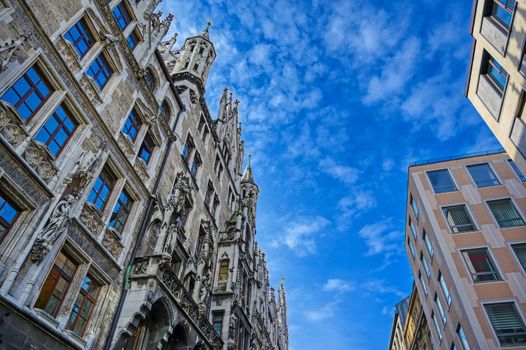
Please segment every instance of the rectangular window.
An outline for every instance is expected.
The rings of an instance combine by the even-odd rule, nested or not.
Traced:
[[[447,321],[446,315],[443,307],[439,298],[437,294],[435,294],[435,296],[434,300],[440,315],[443,325],[445,325]]]
[[[425,257],[423,253],[421,253],[420,259],[424,268],[427,277],[429,280],[431,272],[429,266]]]
[[[520,263],[525,272],[526,270],[526,243],[521,243],[523,244],[516,244],[512,245],[512,248]]]
[[[499,185],[500,183],[496,176],[489,165],[488,163],[481,164],[466,166],[477,187],[480,188],[492,186]]]
[[[457,333],[462,345],[463,350],[470,350],[469,344],[466,336],[463,329],[460,324],[459,324],[457,328]]]
[[[136,31],[137,30],[135,30],[131,32],[127,39],[127,42],[132,51],[133,51],[140,42],[140,39]]]
[[[442,333],[440,328],[435,314],[433,313],[432,312],[432,317],[433,323],[439,339],[440,341],[442,338]]]
[[[106,84],[113,73],[113,71],[103,54],[100,54],[92,63],[87,70],[87,74],[97,83],[98,87],[102,90]]]
[[[137,155],[146,163],[144,164],[149,164],[149,162],[153,153],[155,146],[151,137],[148,133],[147,133],[139,150],[139,154]]]
[[[442,274],[439,271],[438,279],[440,286],[446,300],[448,306],[451,305],[452,298],[446,283]]]
[[[488,59],[486,71],[485,73],[501,95],[503,94],[507,81],[508,77],[508,73],[504,69],[493,57],[489,56]]]
[[[229,261],[228,259],[224,259],[220,261],[219,278],[220,281],[224,281],[228,280],[229,270]]]
[[[498,224],[502,228],[506,228],[525,225],[525,223],[521,216],[515,207],[511,199],[504,199],[500,200],[488,201],[487,203],[494,217]]]
[[[212,314],[213,323],[213,327],[217,334],[221,336],[222,332],[223,320],[224,315],[224,311],[213,311]]]
[[[465,205],[455,205],[457,206],[444,207],[442,210],[445,216],[447,222],[450,228],[452,233],[456,233],[473,231],[477,230],[469,214]]]
[[[4,193],[0,192],[0,241],[13,225],[20,211],[17,206],[13,203],[11,201]]]
[[[102,211],[104,208],[113,188],[115,179],[108,172],[103,169],[97,179],[92,189],[88,198],[88,201],[92,203],[98,210]]]
[[[130,212],[132,206],[132,202],[128,194],[123,190],[120,195],[116,204],[114,208],[110,219],[109,226],[116,230],[120,233],[122,233],[125,224]]]
[[[508,162],[511,167],[514,171],[521,182],[526,182],[526,178],[522,173],[513,160],[509,159],[508,158]]]
[[[211,199],[214,192],[213,184],[209,180],[207,188],[205,195],[205,200],[204,198],[205,204],[205,205],[209,206],[210,204]]]
[[[192,137],[189,134],[187,138],[187,139],[182,151],[182,155],[184,160],[188,163],[195,147],[193,141]]]
[[[72,331],[80,337],[84,335],[85,330],[90,318],[95,305],[100,287],[101,286],[88,275],[84,279],[81,286],[81,289],[72,308],[66,328]]]
[[[415,250],[413,245],[410,239],[408,237],[407,242],[410,249],[411,254],[413,259],[415,258]]]
[[[190,202],[186,201],[185,200],[185,204],[181,211],[180,215],[177,220],[178,220],[178,224],[181,226],[184,226],[187,220],[192,207],[191,208]]]
[[[136,139],[138,133],[142,124],[141,120],[135,108],[133,108],[130,113],[123,127],[122,132],[124,134],[128,136],[131,140],[133,143]]]
[[[202,135],[203,142],[206,142],[209,132],[209,131],[208,127],[205,127],[203,133],[203,137]]]
[[[434,252],[430,241],[429,238],[429,237],[425,231],[423,233],[423,237],[427,251],[428,251],[430,257],[433,257]]]
[[[415,200],[414,199],[412,195],[410,195],[410,204],[412,208],[416,218],[418,219],[419,215],[419,210]]]
[[[1,97],[0,99],[9,103],[16,109],[22,119],[27,122],[32,118],[50,96],[53,90],[39,69],[35,65],[26,71]]]
[[[61,105],[55,111],[48,119],[36,135],[35,140],[36,140],[47,146],[47,148],[54,157],[58,156],[73,134],[77,126],[77,124],[66,108]]]
[[[415,227],[412,221],[411,222],[411,218],[409,218],[409,226],[412,234],[416,242],[417,238],[417,232]]]
[[[214,163],[214,172],[217,172],[220,161],[219,155],[216,155],[216,157]]]
[[[427,286],[426,286],[425,282],[422,277],[421,272],[419,272],[418,280],[419,278],[419,280],[425,295],[427,296],[428,292]]]
[[[113,10],[113,14],[114,18],[118,25],[121,30],[124,30],[128,25],[131,21],[131,18],[127,8],[123,1],[121,1]]]
[[[446,168],[445,169],[427,172],[428,177],[431,183],[435,193],[442,193],[447,192],[458,191],[449,172]]]
[[[526,345],[526,329],[523,321],[517,310],[514,302],[507,302],[503,303],[488,304],[484,305],[493,328],[497,336],[501,346],[509,346]]]
[[[55,317],[67,292],[78,265],[62,252],[59,252],[52,268],[43,285],[34,307],[42,310]]]
[[[499,274],[486,248],[479,249],[475,249],[465,250],[461,252],[467,265],[468,269],[472,276],[474,282],[482,282],[500,280]]]
[[[82,18],[64,35],[65,39],[69,41],[75,49],[78,55],[82,58],[91,47],[94,43],[93,39],[88,26],[86,22],[85,18]]]
[[[198,153],[196,151],[192,164],[190,168],[190,171],[193,176],[196,176],[199,168],[202,164],[201,158],[200,157]]]
[[[214,196],[214,201],[211,210],[212,215],[215,216],[216,213],[220,203],[217,195]]]
[[[491,12],[491,16],[496,22],[500,24],[501,27],[507,31],[509,31],[511,24],[512,15],[515,7],[515,0],[494,0],[492,5]]]
[[[198,131],[201,132],[205,124],[205,121],[202,115],[201,115],[198,125]]]

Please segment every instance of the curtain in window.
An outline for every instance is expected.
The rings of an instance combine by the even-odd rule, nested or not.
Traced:
[[[501,200],[493,201],[489,203],[491,209],[500,227],[504,228],[524,225],[524,222],[512,203],[510,199]]]
[[[495,280],[499,279],[498,274],[490,258],[486,249],[477,249],[475,250],[464,251],[463,253],[466,259],[466,262],[475,282],[486,281],[491,280]]]

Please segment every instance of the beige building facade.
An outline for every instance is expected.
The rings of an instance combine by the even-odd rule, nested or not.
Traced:
[[[526,55],[526,2],[511,0],[481,0],[473,2],[471,33],[474,40],[472,50],[465,93],[468,98],[507,152],[522,172],[526,174]]]
[[[226,88],[221,99],[219,116],[211,116],[204,96],[207,78],[216,53],[208,28],[185,41],[179,51],[174,49],[176,36],[163,41],[174,16],[156,11],[160,1],[108,0],[36,1],[0,0],[0,332],[6,348],[74,349],[288,349],[286,300],[283,282],[276,293],[271,287],[264,255],[256,243],[256,211],[258,191],[250,163],[243,174],[244,149],[236,100]]]
[[[423,316],[429,328],[432,348],[439,349],[526,349],[526,189],[523,176],[504,152],[448,160],[417,163],[409,167],[407,206],[407,222],[405,245],[415,283],[415,302],[421,302]]]

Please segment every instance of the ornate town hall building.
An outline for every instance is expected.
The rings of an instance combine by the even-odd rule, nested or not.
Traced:
[[[207,30],[186,40],[180,51],[174,51],[175,37],[163,42],[173,17],[155,11],[159,1],[149,0],[0,0],[0,348],[49,349],[289,349],[284,284],[276,291],[271,287],[264,254],[255,240],[258,190],[249,161],[243,173],[244,148],[238,114],[238,102],[225,88],[216,119],[211,116],[205,100],[206,81],[216,52]]]

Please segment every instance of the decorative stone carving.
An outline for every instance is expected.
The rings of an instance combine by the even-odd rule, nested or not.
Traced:
[[[48,180],[55,176],[58,172],[58,168],[54,164],[54,158],[48,150],[46,146],[35,140],[31,140],[23,155],[24,158],[28,163],[44,180]]]
[[[103,237],[102,244],[112,255],[114,258],[118,259],[122,251],[123,247],[119,237],[110,229],[106,228],[105,232]]]
[[[200,289],[199,294],[199,304],[202,305],[207,305],[207,302],[211,284],[211,274],[207,273],[203,278]]]
[[[70,43],[62,37],[60,36],[56,43],[56,47],[62,57],[65,61],[68,66],[72,71],[76,71],[82,69],[78,61],[78,56]]]
[[[190,99],[191,103],[194,104],[198,101],[197,95],[195,91],[193,89],[189,89]]]
[[[177,85],[176,88],[177,93],[180,94],[181,94],[188,89],[188,87],[183,85]]]
[[[136,274],[142,274],[146,273],[149,262],[149,259],[147,258],[143,258],[139,259],[136,259],[134,264],[133,271]]]
[[[90,100],[90,101],[98,103],[102,103],[102,100],[98,92],[98,88],[90,77],[84,74],[79,81],[80,84],[83,90],[86,94]]]
[[[84,206],[82,211],[80,215],[80,220],[93,235],[96,236],[100,233],[104,226],[104,224],[101,219],[99,214],[96,211],[96,209],[92,208],[90,204],[86,203]]]
[[[32,248],[30,253],[31,261],[39,263],[51,249],[59,235],[66,230],[69,222],[71,218],[70,213],[71,206],[75,202],[75,198],[71,195],[67,195],[65,198],[58,202],[52,213],[51,217],[43,229],[38,235]]]
[[[102,158],[104,151],[107,147],[107,142],[103,141],[100,145],[96,152],[84,151],[77,161],[75,163],[72,171],[65,180],[66,186],[75,181],[76,188],[74,192],[77,197],[79,197],[83,188],[90,182],[94,175],[96,169]]]
[[[0,73],[6,69],[10,62],[13,62],[15,59],[14,55],[17,50],[22,46],[22,44],[30,38],[32,34],[31,32],[26,32],[14,39],[9,39],[0,44]]]
[[[6,140],[14,146],[18,145],[21,142],[25,139],[28,135],[23,125],[23,120],[19,117],[18,113],[13,106],[5,102],[0,100],[0,132]]]
[[[175,184],[170,194],[168,201],[168,207],[173,210],[175,215],[178,216],[180,215],[185,207],[185,203],[187,198],[189,197],[193,187],[190,183],[189,177],[182,171],[177,173],[176,177]]]
[[[108,33],[104,32],[100,32],[99,34],[102,40],[106,46],[110,47],[114,47],[116,43],[118,40],[116,37]]]

